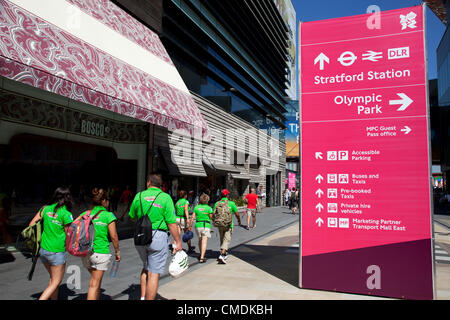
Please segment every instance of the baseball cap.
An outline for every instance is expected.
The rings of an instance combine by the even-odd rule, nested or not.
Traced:
[[[188,231],[183,235],[182,240],[184,242],[186,242],[192,239],[193,237],[193,232],[189,230],[190,231]]]
[[[222,191],[222,195],[226,196],[231,193],[226,189],[223,189]]]

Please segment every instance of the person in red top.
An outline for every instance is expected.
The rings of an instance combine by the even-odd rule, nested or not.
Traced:
[[[129,212],[132,201],[132,196],[133,194],[130,189],[130,186],[127,185],[125,190],[123,192],[119,200],[119,202],[123,202],[126,207],[126,208],[122,213],[121,217],[119,219],[120,221],[124,221],[124,216]]]
[[[250,217],[252,217],[253,224],[252,229],[255,228],[256,222],[256,210],[257,206],[260,213],[261,211],[260,203],[258,197],[255,192],[255,188],[251,188],[251,189],[250,193],[245,196],[245,201],[247,204],[247,225],[246,229],[249,230],[250,222]]]

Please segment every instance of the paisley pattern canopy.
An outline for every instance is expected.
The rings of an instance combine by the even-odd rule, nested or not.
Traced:
[[[209,140],[208,127],[157,35],[108,0],[51,0],[56,5],[63,6],[67,9],[74,9],[73,13],[66,12],[67,23],[74,23],[74,28],[61,28],[45,19],[56,15],[52,11],[45,17],[40,17],[47,8],[31,11],[34,7],[29,3],[36,3],[41,1],[0,0],[0,76],[17,81],[79,101],[174,130],[178,130]],[[103,42],[101,38],[97,42],[80,38],[86,31],[102,33],[116,37],[132,47],[119,48],[112,53],[96,45]],[[80,34],[66,31],[87,28],[85,23],[76,24],[80,13],[98,25],[100,30],[83,30]],[[141,64],[133,59],[134,52],[144,57],[151,55],[152,63],[145,71],[147,59]],[[128,52],[133,48],[134,44],[139,50]],[[165,74],[173,74],[164,79]],[[18,5],[29,5],[25,8]]]

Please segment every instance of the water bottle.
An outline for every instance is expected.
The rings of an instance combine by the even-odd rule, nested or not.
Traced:
[[[110,277],[114,278],[114,276],[115,278],[119,267],[119,263],[121,262],[115,260],[113,263],[112,267],[110,271]]]

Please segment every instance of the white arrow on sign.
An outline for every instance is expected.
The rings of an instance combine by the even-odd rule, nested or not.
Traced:
[[[324,222],[320,217],[316,220],[316,224],[317,223],[320,228],[321,226]]]
[[[407,109],[413,102],[413,100],[403,93],[397,93],[397,95],[402,99],[400,100],[390,100],[389,103],[391,105],[401,105],[400,108],[397,109],[397,111],[403,111]]]
[[[320,188],[314,193],[320,198],[321,198],[321,197],[324,193]]]
[[[314,65],[316,65],[319,61],[319,66],[320,70],[324,70],[324,64],[325,62],[329,64],[329,59],[324,53],[320,53],[315,59],[314,61]]]
[[[323,205],[320,203],[315,207],[319,212],[319,213],[324,209]]]
[[[402,133],[403,131],[406,136],[408,134],[413,130],[407,126],[405,126],[404,129],[401,129]]]
[[[319,174],[315,179],[319,184],[321,183],[324,178]]]
[[[315,154],[315,158],[318,159],[323,159],[323,153],[321,152],[316,152]]]

